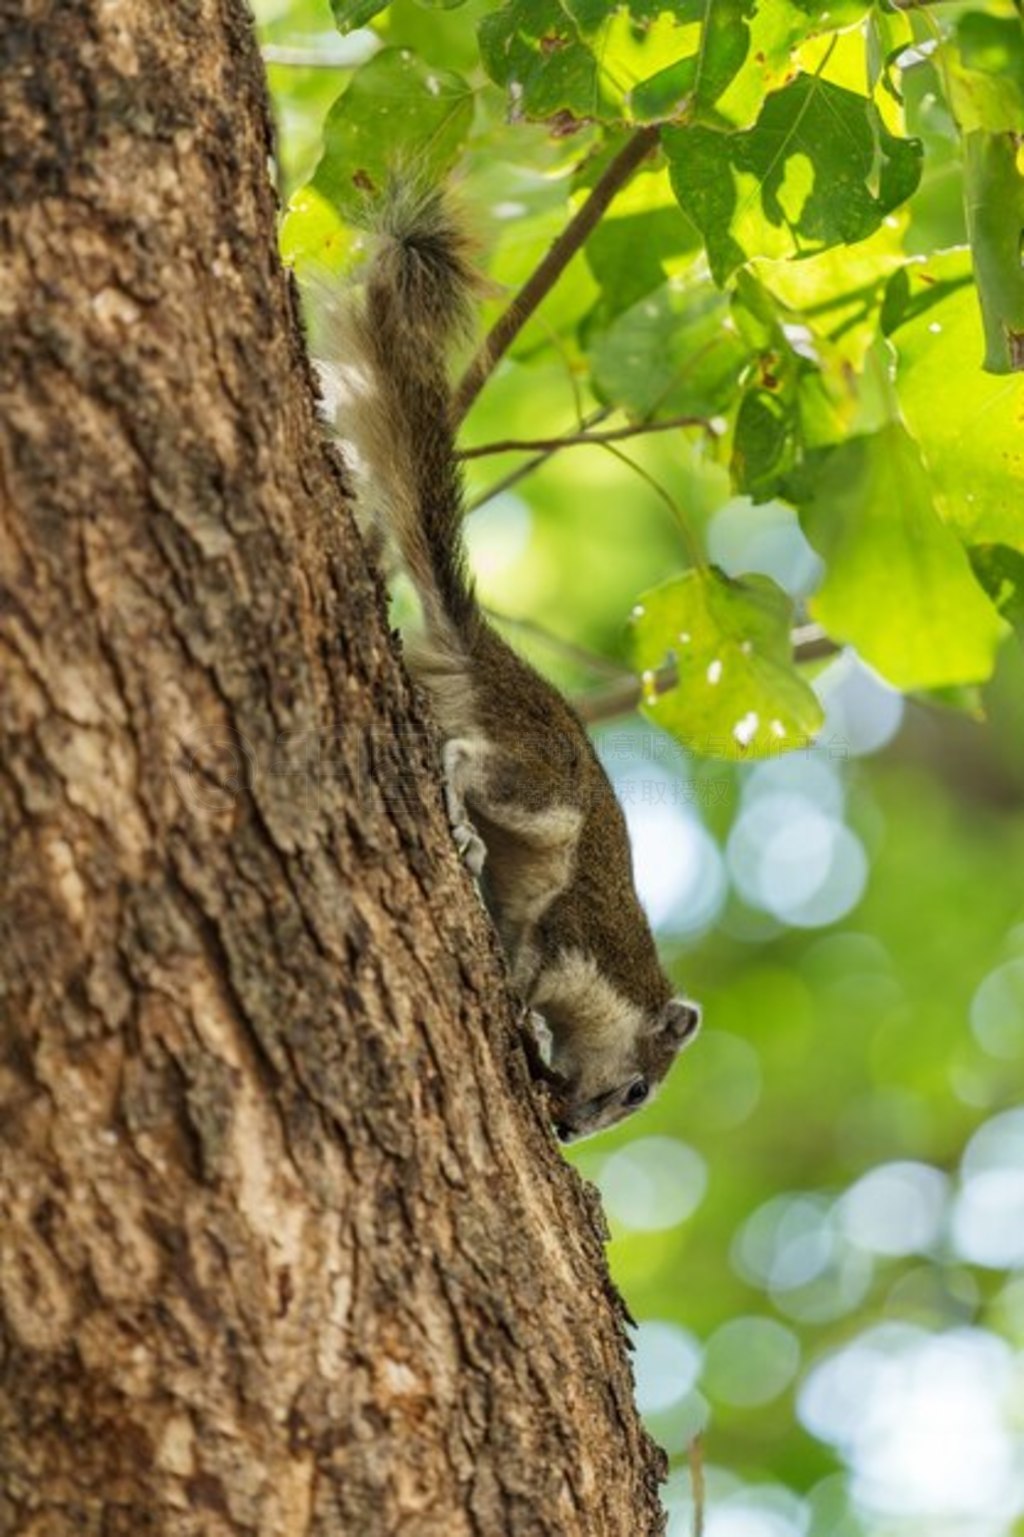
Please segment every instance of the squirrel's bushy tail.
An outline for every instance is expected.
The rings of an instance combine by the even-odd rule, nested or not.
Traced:
[[[461,476],[455,453],[447,359],[452,343],[469,330],[472,297],[478,283],[467,258],[467,238],[441,191],[398,188],[387,195],[374,221],[377,247],[369,268],[360,327],[360,350],[371,374],[369,395],[358,415],[356,443],[375,502],[375,515],[393,539],[423,604],[429,631],[465,645],[470,642],[479,616],[463,553]]]

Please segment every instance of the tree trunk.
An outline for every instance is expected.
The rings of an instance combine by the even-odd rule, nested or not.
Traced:
[[[343,1534],[643,1534],[663,1529],[655,1490],[662,1463],[635,1416],[620,1305],[608,1282],[592,1198],[561,1161],[530,1090],[495,941],[444,825],[432,740],[388,630],[382,596],[348,512],[343,475],[318,423],[292,287],[276,261],[267,100],[250,24],[239,0],[0,0],[0,1532],[4,1534]]]

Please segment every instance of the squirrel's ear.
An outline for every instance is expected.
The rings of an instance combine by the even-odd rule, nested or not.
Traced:
[[[700,1027],[701,1013],[698,1005],[688,999],[673,999],[666,1007],[662,1027],[664,1034],[675,1044],[676,1050],[680,1049],[694,1037]]]

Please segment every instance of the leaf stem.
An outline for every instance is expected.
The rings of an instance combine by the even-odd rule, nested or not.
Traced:
[[[699,569],[706,567],[707,561],[688,518],[677,501],[660,481],[634,459],[610,443],[606,442],[602,445],[603,449],[631,469],[649,486],[668,508],[682,536],[693,567]]]
[[[461,422],[497,364],[519,331],[559,278],[567,265],[597,225],[613,199],[656,145],[659,137],[659,125],[647,125],[637,130],[608,165],[575,216],[556,239],[547,253],[488,334],[456,390],[453,405],[453,426]]]

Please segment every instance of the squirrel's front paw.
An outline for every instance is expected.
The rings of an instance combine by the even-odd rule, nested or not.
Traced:
[[[527,1005],[522,1008],[519,1021],[522,1031],[522,1040],[530,1073],[535,1082],[545,1084],[550,1090],[561,1090],[565,1087],[563,1078],[551,1067],[553,1043],[550,1029],[542,1015]]]
[[[480,878],[486,858],[486,847],[473,825],[466,819],[452,825],[452,831],[456,846],[463,862],[474,878]]]
[[[445,802],[449,823],[462,860],[473,876],[479,878],[486,858],[486,846],[469,817],[465,799],[466,782],[476,760],[473,744],[457,738],[447,741],[442,752]]]

